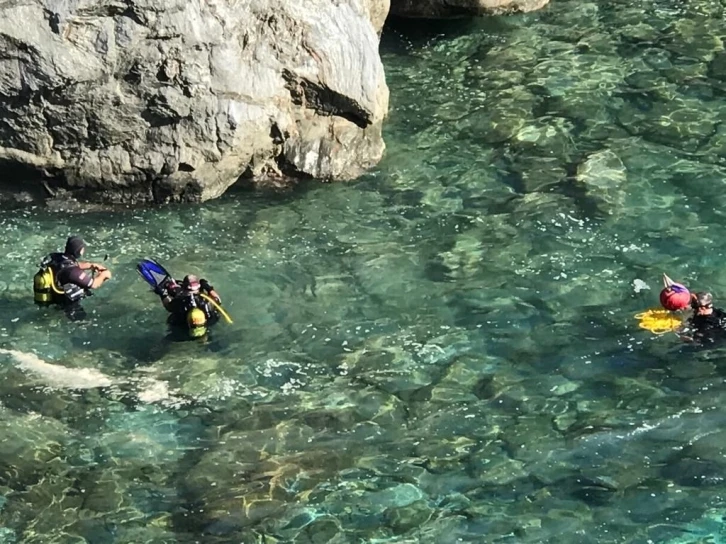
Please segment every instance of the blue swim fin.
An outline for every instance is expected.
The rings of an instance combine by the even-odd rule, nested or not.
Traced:
[[[155,260],[147,258],[141,261],[137,266],[137,270],[141,276],[151,287],[153,289],[163,285],[172,279],[172,277],[164,267]]]

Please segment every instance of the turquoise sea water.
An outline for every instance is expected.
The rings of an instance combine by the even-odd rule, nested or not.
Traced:
[[[656,304],[661,272],[726,300],[724,249],[726,70],[724,6],[719,2],[582,2],[556,0],[542,12],[508,18],[391,26],[384,34],[382,48],[393,103],[386,130],[387,154],[380,167],[354,184],[306,184],[289,193],[261,194],[237,191],[206,205],[71,216],[39,209],[0,211],[2,266],[0,309],[0,543],[453,543],[457,542],[714,543],[726,541],[726,354],[682,346],[674,335],[654,336],[637,328],[633,315]],[[218,325],[207,345],[165,343],[164,311],[135,273],[137,261],[154,255],[177,275],[195,271],[215,285],[236,322]],[[30,286],[37,261],[75,232],[87,237],[92,261],[107,255],[115,279],[85,303],[89,320],[71,324],[59,312],[33,307]]]

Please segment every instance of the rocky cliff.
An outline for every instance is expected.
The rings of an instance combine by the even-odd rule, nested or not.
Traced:
[[[494,15],[518,12],[526,12],[539,9],[547,4],[550,0],[391,0],[390,11],[392,15],[407,17],[433,18],[478,15]]]
[[[0,4],[0,170],[21,167],[42,175],[47,191],[113,202],[161,202],[177,200],[204,200],[218,196],[242,176],[259,181],[291,176],[310,176],[328,180],[352,178],[378,161],[385,150],[380,129],[388,108],[388,92],[378,51],[378,35],[389,6],[385,0],[95,0],[6,0]]]

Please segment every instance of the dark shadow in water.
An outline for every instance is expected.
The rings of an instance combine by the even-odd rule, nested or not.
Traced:
[[[86,334],[75,336],[71,339],[72,345],[79,350],[108,350],[123,355],[125,362],[124,366],[129,370],[137,367],[150,365],[172,354],[178,355],[184,353],[197,356],[209,352],[220,352],[226,347],[226,343],[221,336],[214,330],[210,331],[205,338],[197,339],[192,339],[175,331],[170,331],[165,323],[158,326],[143,328],[148,332],[141,333],[136,327],[132,330],[125,327],[119,328],[117,334],[100,334],[96,335]]]
[[[598,223],[606,221],[609,217],[607,210],[603,208],[603,203],[589,194],[585,184],[577,181],[577,172],[578,164],[574,163],[565,165],[567,176],[555,187],[553,191],[571,199],[578,209],[582,211],[584,217],[593,220]]]
[[[10,161],[0,161],[0,171],[2,175],[0,179],[0,201],[4,210],[27,207],[29,205],[38,205],[49,195],[44,185],[47,179],[36,169],[20,165]]]
[[[452,40],[465,35],[500,36],[508,33],[511,26],[505,17],[474,17],[464,16],[456,18],[442,19],[408,18],[389,16],[382,32],[380,50],[383,55],[390,54],[405,55],[416,49],[429,47],[440,40]]]
[[[386,53],[403,54],[409,52],[411,48],[425,47],[438,40],[446,38],[450,39],[472,33],[477,27],[477,21],[473,18],[439,19],[415,19],[390,16],[387,20],[381,36],[381,51]]]
[[[119,353],[124,357],[125,365],[129,370],[140,365],[150,364],[160,359],[157,355],[160,343],[163,337],[163,333],[148,332],[142,335],[125,330],[121,330],[116,337],[102,336],[95,341],[93,335],[74,336],[71,341],[73,347],[79,350],[106,350]]]
[[[318,185],[321,182],[308,179],[301,179],[291,180],[287,186],[276,188],[270,187],[260,188],[253,185],[249,179],[241,178],[224,193],[224,194],[213,202],[225,203],[242,199],[247,202],[258,203],[262,205],[284,205],[292,203],[299,199],[308,191]]]
[[[722,362],[726,363],[726,330],[719,335],[714,337],[712,341],[700,342],[685,342],[669,349],[666,353],[666,357],[676,362],[683,362],[684,359],[696,359],[707,360],[716,363]]]

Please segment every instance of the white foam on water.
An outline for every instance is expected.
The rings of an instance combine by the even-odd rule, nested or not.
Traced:
[[[35,354],[16,350],[0,349],[0,353],[10,356],[17,364],[20,369],[33,374],[44,381],[49,387],[67,389],[89,389],[110,386],[121,382],[109,377],[95,369],[83,368],[75,369],[49,363],[41,359]]]
[[[79,390],[99,388],[129,384],[132,389],[129,393],[137,397],[139,401],[149,404],[161,404],[168,407],[179,407],[189,402],[177,396],[169,387],[168,383],[149,377],[119,379],[110,377],[95,369],[89,368],[72,368],[46,362],[33,353],[14,350],[0,349],[0,354],[8,355],[14,360],[18,368],[33,375],[42,381],[47,388],[54,389],[74,389]]]

